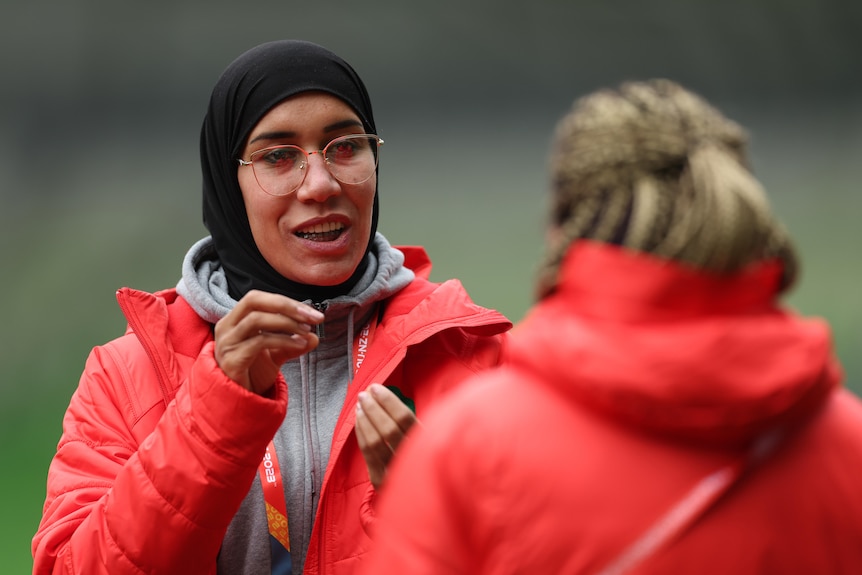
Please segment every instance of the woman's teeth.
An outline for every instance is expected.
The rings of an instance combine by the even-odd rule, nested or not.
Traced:
[[[327,223],[319,224],[296,231],[294,234],[303,239],[314,241],[331,241],[339,237],[344,228],[342,223],[329,222]]]

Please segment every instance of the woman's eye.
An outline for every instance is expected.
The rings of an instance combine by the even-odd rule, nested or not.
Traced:
[[[291,169],[300,162],[300,152],[296,150],[288,148],[278,148],[267,151],[260,156],[259,160],[269,167],[285,169]]]
[[[357,153],[357,143],[353,141],[343,141],[337,143],[329,148],[327,155],[329,158],[337,161],[350,159]]]

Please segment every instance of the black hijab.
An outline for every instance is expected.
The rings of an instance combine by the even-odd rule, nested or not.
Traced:
[[[253,238],[237,177],[237,159],[248,135],[261,118],[272,108],[290,96],[312,90],[330,93],[350,105],[359,117],[367,133],[376,134],[371,103],[363,82],[349,64],[329,50],[307,41],[284,40],[262,44],[244,53],[226,68],[213,90],[201,133],[200,147],[203,182],[203,221],[212,236],[216,250],[225,271],[231,296],[237,300],[250,290],[254,289],[283,294],[299,301],[311,300],[318,302],[348,293],[367,268],[370,245],[376,231],[379,211],[377,191],[374,198],[371,232],[365,256],[351,277],[344,283],[333,286],[317,286],[298,283],[287,279],[270,266],[258,249]]]

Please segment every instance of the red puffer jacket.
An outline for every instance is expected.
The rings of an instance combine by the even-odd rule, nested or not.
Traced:
[[[227,378],[215,362],[212,326],[202,320],[174,290],[151,294],[123,288],[117,297],[130,325],[126,335],[92,351],[64,419],[63,434],[49,470],[47,495],[42,521],[33,540],[34,574],[215,573],[217,555],[226,529],[255,478],[264,450],[285,417],[287,388],[281,378],[271,398],[256,396]],[[351,572],[370,544],[365,528],[372,512],[367,503],[373,491],[353,430],[356,395],[374,381],[394,386],[413,399],[419,418],[439,396],[475,372],[497,363],[510,322],[499,313],[474,305],[456,279],[438,285],[427,281],[431,263],[421,248],[400,248],[417,278],[388,302],[364,362],[350,388],[336,427],[304,573],[334,574]]]
[[[484,372],[433,407],[416,433],[407,438],[381,492],[374,536],[378,544],[363,564],[360,574],[404,573],[409,575],[542,573],[547,574],[862,574],[862,401],[839,386],[840,370],[834,358],[827,324],[777,307],[775,297],[782,269],[770,262],[733,277],[718,277],[607,245],[578,241],[566,257],[557,292],[539,303],[511,333],[505,367]],[[751,445],[766,446],[759,439],[777,437],[771,452],[764,451],[713,505],[701,509],[698,497],[734,474]],[[663,532],[670,510],[674,521],[692,511],[694,520],[661,544],[645,534]],[[605,567],[635,565],[633,571]]]

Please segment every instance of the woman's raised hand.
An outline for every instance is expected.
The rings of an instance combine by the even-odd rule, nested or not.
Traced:
[[[215,325],[215,359],[226,375],[247,389],[261,395],[268,393],[274,384],[281,366],[286,361],[300,356],[314,349],[320,342],[311,327],[323,321],[324,315],[311,307],[282,295],[253,290],[247,293],[229,313]]]
[[[356,410],[356,421],[355,428],[358,442],[367,467],[372,485],[377,489],[381,486],[385,477],[387,468],[397,448],[411,427],[418,421],[412,410],[406,405],[390,390],[378,383],[374,383],[366,390],[359,393]]]

